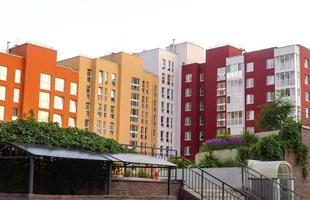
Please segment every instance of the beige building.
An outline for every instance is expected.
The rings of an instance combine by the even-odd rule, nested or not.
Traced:
[[[58,62],[58,64],[72,68],[79,71],[79,81],[77,127],[91,130],[106,138],[111,138],[116,140],[120,143],[142,146],[157,146],[156,142],[157,132],[157,106],[158,76],[143,70],[143,61],[140,57],[121,52],[122,53],[115,53],[99,58],[91,58],[80,56],[75,57]]]

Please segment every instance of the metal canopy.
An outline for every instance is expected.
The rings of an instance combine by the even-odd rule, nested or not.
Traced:
[[[147,165],[154,165],[170,167],[174,167],[178,166],[168,161],[158,158],[144,155],[138,154],[123,153],[119,153],[117,154],[109,154],[109,156],[118,160],[121,162],[126,163],[144,164]]]
[[[55,157],[59,158],[76,159],[88,160],[107,161],[112,161],[109,159],[105,158],[103,154],[95,152],[87,151],[84,150],[70,149],[63,148],[53,147],[42,145],[33,144],[17,143],[9,143],[29,153],[34,156]]]
[[[18,143],[12,142],[14,143],[6,143],[16,147],[34,156],[52,157],[72,159],[93,160],[101,161],[116,162],[150,165],[168,167],[176,167],[177,165],[165,160],[158,158],[139,154],[125,153],[104,153],[82,150],[74,149],[70,149],[34,144]]]

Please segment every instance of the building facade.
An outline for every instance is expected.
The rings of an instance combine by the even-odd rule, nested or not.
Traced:
[[[24,115],[28,116],[31,110],[34,116],[38,121],[49,121],[58,122],[60,126],[66,127],[71,126],[75,127],[77,118],[78,79],[78,73],[71,69],[56,65],[57,52],[53,49],[47,48],[33,44],[28,43],[11,48],[7,53],[0,53],[0,120],[9,121],[23,117]]]
[[[157,128],[157,111],[158,104],[157,100],[158,92],[158,77],[152,73],[148,72],[143,69],[143,60],[137,56],[132,55],[125,53],[113,53],[113,54],[94,59],[81,56],[67,59],[59,62],[59,64],[76,69],[79,73],[79,79],[78,116],[77,127],[84,128],[93,131],[106,138],[111,138],[123,144],[128,144],[136,146],[156,146]]]
[[[261,131],[257,125],[257,121],[262,106],[271,101],[275,95],[280,95],[290,99],[294,106],[293,113],[296,120],[301,120],[303,124],[308,125],[309,121],[310,95],[309,77],[310,73],[309,64],[310,54],[310,50],[300,45],[293,45],[277,48],[272,48],[249,52],[230,46],[224,46],[206,50],[206,59],[205,63],[184,65],[182,69],[182,91],[181,148],[181,154],[190,159],[194,159],[195,155],[199,150],[200,145],[206,140],[214,137],[218,134],[226,132],[235,135],[241,134],[246,129],[255,132]]]
[[[181,115],[180,111],[181,107],[181,65],[195,62],[199,63],[204,61],[204,52],[203,48],[194,44],[187,42],[183,43],[173,44],[165,49],[158,48],[150,50],[146,50],[137,54],[137,55],[141,56],[144,62],[144,69],[150,71],[159,77],[158,91],[158,119],[157,128],[158,132],[157,145],[162,153],[171,149],[179,150],[180,144],[180,129]]]

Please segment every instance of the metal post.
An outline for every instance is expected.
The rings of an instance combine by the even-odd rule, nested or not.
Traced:
[[[241,167],[241,170],[242,174],[241,173],[242,177],[242,189],[245,189],[244,184],[244,167]]]
[[[108,163],[108,171],[107,178],[108,176],[107,187],[107,195],[110,195],[111,193],[112,179],[112,162],[108,162],[107,165]]]
[[[224,192],[225,185],[223,181],[222,186],[222,200],[224,200],[225,199]]]
[[[33,188],[34,172],[34,159],[32,156],[29,161],[29,179],[28,192],[29,194],[33,194]]]
[[[175,171],[175,180],[177,180],[177,172],[178,168],[176,166]]]
[[[171,181],[171,167],[169,167],[168,170],[168,197],[170,195]]]
[[[204,172],[205,171],[201,170],[201,200],[203,200],[204,196]]]
[[[184,167],[182,167],[182,187],[184,187]]]

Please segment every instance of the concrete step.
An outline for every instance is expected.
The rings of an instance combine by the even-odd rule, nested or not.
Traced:
[[[227,189],[225,193],[224,191],[224,196],[223,198],[222,190],[218,189],[204,189],[203,195],[203,199],[208,200],[222,200],[222,199],[226,200],[230,200],[235,198],[237,200],[237,198],[241,200],[245,200],[245,197],[242,196],[237,192]],[[201,191],[201,188],[197,188],[193,189],[186,187],[183,188],[192,195],[196,197],[196,199],[201,199],[201,195],[194,191]]]

